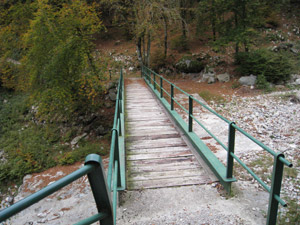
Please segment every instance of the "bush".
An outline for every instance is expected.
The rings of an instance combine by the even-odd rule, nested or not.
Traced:
[[[238,65],[237,70],[239,72],[243,75],[251,75],[249,74],[258,75],[263,75],[268,82],[275,83],[282,81],[287,81],[289,78],[292,71],[292,64],[288,57],[280,53],[275,53],[271,51],[264,49],[260,49],[252,52],[243,52],[236,55],[236,64]]]
[[[109,147],[107,146],[101,146],[100,144],[92,143],[82,143],[80,147],[71,151],[66,153],[59,161],[60,164],[65,165],[72,164],[76,162],[84,160],[87,155],[94,153],[94,154],[98,154],[102,156],[108,154],[109,150]]]
[[[180,52],[185,51],[189,49],[188,46],[187,38],[181,35],[177,37],[172,40],[171,41],[171,49],[176,50]]]
[[[256,82],[256,86],[259,90],[260,89],[268,91],[270,90],[270,86],[266,79],[264,75],[260,74],[261,75],[258,75]]]
[[[159,50],[156,50],[153,54],[151,58],[151,68],[156,71],[157,71],[161,68],[165,66],[166,62],[166,59],[164,54],[163,51],[158,49]]]

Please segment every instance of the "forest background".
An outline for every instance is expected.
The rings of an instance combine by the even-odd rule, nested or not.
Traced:
[[[110,136],[109,129],[112,123],[113,102],[109,97],[111,88],[115,87],[114,78],[110,80],[111,71],[118,71],[124,64],[96,47],[97,43],[105,42],[116,34],[134,47],[134,70],[138,70],[143,63],[157,71],[170,71],[170,76],[182,71],[176,64],[183,59],[193,59],[200,56],[191,54],[192,45],[204,46],[216,55],[226,56],[228,60],[217,62],[220,67],[234,67],[236,76],[258,74],[257,86],[264,89],[270,89],[270,84],[286,83],[292,74],[300,71],[300,31],[299,0],[259,0],[138,0],[68,1],[60,0],[16,0],[12,1],[0,0],[0,180],[2,191],[9,185],[20,183],[24,175],[44,170],[59,164],[70,164],[83,159],[89,152],[107,156]],[[296,54],[283,48],[275,52],[269,48],[270,44],[292,41]],[[201,59],[195,59],[195,68],[202,71],[209,66],[206,55],[202,54]],[[290,31],[283,29],[282,17],[290,24]],[[71,143],[77,137],[81,137],[77,143]]]

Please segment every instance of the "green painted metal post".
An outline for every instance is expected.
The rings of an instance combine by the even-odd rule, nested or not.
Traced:
[[[0,211],[0,223],[19,212],[48,196],[60,189],[64,187],[72,182],[89,173],[96,169],[94,165],[90,165],[90,164],[83,167],[64,177],[57,181],[34,193],[19,201],[7,208]]]
[[[235,128],[233,126],[234,122],[233,122],[229,124],[229,128],[228,143],[227,161],[227,165],[226,178],[232,178],[233,176],[233,171],[234,157],[233,159],[232,154],[234,154],[235,140]]]
[[[274,157],[273,172],[271,189],[269,201],[268,212],[267,221],[267,225],[275,225],[277,220],[278,202],[275,196],[277,195],[279,198],[280,196],[281,185],[282,181],[283,171],[284,164],[280,161],[280,157],[283,157],[284,159],[284,155],[281,153],[279,153],[275,156]]]
[[[153,74],[153,86],[155,91],[156,89],[156,78],[155,80],[156,76],[154,72]]]
[[[160,79],[160,97],[163,98],[163,80],[161,76]]]
[[[103,219],[100,221],[98,221],[102,224],[109,225],[113,225],[113,216],[112,205],[108,188],[105,177],[104,170],[101,158],[99,155],[93,154],[91,154],[86,157],[85,161],[85,165],[90,165],[88,164],[97,165],[97,169],[96,169],[88,174],[88,177],[89,181],[99,214],[101,212],[106,212],[108,216]]]
[[[114,178],[113,180],[114,184],[113,188],[114,186],[113,193],[113,210],[114,220],[114,224],[116,224],[116,220],[117,208],[117,195],[118,179],[118,174],[119,170],[118,172],[119,165],[118,161],[115,161],[114,166],[115,164],[114,173]]]
[[[120,174],[121,176],[120,166],[120,162],[119,147],[119,137],[118,139],[119,133],[118,135],[119,131],[116,129],[114,129],[116,133],[115,144],[114,159],[114,160],[118,162],[119,169],[118,170],[117,183],[117,187],[121,187],[121,178]],[[115,167],[114,169],[116,169]]]
[[[174,87],[172,83],[171,86],[171,101],[170,99],[171,110],[174,110]]]
[[[191,96],[189,96],[189,111],[188,126],[189,132],[192,132],[193,130],[193,117],[192,119],[193,111],[193,100]]]
[[[142,64],[141,69],[141,77],[143,77],[143,73],[144,67]]]

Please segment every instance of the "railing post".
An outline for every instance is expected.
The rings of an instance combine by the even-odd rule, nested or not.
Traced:
[[[233,174],[233,169],[234,159],[231,154],[232,153],[234,153],[235,141],[235,128],[232,126],[236,123],[233,122],[229,124],[229,128],[228,143],[227,161],[227,165],[226,178],[232,178]]]
[[[191,96],[189,96],[189,111],[188,126],[189,132],[192,132],[193,130],[193,117],[192,119],[193,111],[193,100]]]
[[[113,218],[112,203],[110,197],[104,173],[105,170],[104,170],[102,162],[101,157],[95,154],[91,154],[87,156],[85,161],[85,165],[91,164],[95,164],[99,167],[98,168],[88,174],[88,178],[92,191],[98,211],[99,212],[106,212],[108,216],[101,220],[101,224],[109,225],[113,225]]]
[[[121,184],[121,179],[120,166],[120,162],[119,147],[119,133],[117,129],[115,129],[116,133],[115,138],[115,146],[114,157],[114,161],[117,161],[119,167],[117,168],[118,170],[117,183],[117,187],[119,186],[120,188]],[[115,167],[114,170],[116,169]]]
[[[160,97],[163,98],[163,80],[161,76],[160,79]]]
[[[156,90],[156,81],[155,77],[156,77],[155,73],[153,73],[153,82],[154,90]]]
[[[171,85],[171,99],[170,104],[171,106],[171,110],[174,110],[174,87],[172,83]]]
[[[143,72],[144,68],[142,64],[141,66],[141,77],[143,77]]]
[[[278,202],[275,197],[277,195],[279,198],[280,196],[281,185],[282,181],[283,171],[284,164],[280,161],[280,157],[283,157],[284,159],[284,155],[281,153],[279,153],[275,156],[274,157],[273,171],[272,178],[272,182],[270,194],[268,210],[267,221],[267,225],[275,225],[277,220]]]

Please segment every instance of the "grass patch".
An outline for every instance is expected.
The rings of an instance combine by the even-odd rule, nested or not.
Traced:
[[[217,104],[222,104],[226,103],[226,99],[223,97],[219,95],[214,94],[208,91],[204,90],[199,93],[199,96],[205,100],[207,102],[213,102]]]
[[[284,169],[284,175],[291,178],[297,178],[298,173],[297,170],[298,169],[286,167]]]

